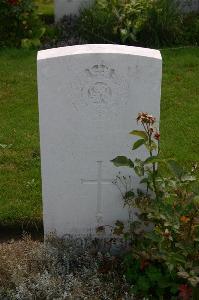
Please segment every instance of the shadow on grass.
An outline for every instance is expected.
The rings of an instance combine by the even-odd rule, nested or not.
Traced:
[[[21,223],[13,224],[1,224],[0,222],[0,242],[5,242],[13,239],[16,240],[20,239],[26,234],[30,235],[33,240],[36,240],[43,241],[44,232],[43,229],[43,225],[41,221],[40,223],[34,224],[26,224],[22,226],[22,224]]]

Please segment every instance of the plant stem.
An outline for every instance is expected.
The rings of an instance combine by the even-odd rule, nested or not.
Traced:
[[[149,150],[148,150],[151,158],[153,156],[152,143],[152,137],[151,139],[152,134],[150,130],[150,128],[148,124],[145,126],[144,122],[142,122],[142,125],[148,137],[149,146]],[[153,183],[153,186],[156,197],[157,199],[158,197],[158,191],[156,185],[155,179],[156,173],[156,167],[155,163],[152,163],[152,167],[153,177],[152,175],[153,181],[152,179]]]
[[[156,193],[156,197],[158,200],[158,191],[156,185],[155,179],[156,175],[156,167],[155,163],[152,163],[153,177],[152,175],[153,180],[153,184],[155,195]],[[149,132],[148,131],[149,143],[149,150],[150,148],[149,153],[151,158],[153,155],[153,150],[151,149],[152,145],[151,133]]]

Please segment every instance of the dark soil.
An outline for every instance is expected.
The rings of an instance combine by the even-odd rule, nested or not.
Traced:
[[[19,226],[13,225],[0,225],[0,243],[8,241],[12,239],[17,240],[22,238],[24,234],[26,234],[30,235],[33,240],[36,240],[43,241],[43,235],[44,235],[43,231],[43,227],[41,224],[39,227],[27,226],[23,228]]]

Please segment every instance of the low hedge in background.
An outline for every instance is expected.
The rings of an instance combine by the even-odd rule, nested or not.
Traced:
[[[177,5],[175,0],[138,0],[134,1],[130,0],[96,0],[93,6],[82,10],[79,17],[73,16],[64,17],[57,25],[53,23],[54,19],[52,7],[53,5],[50,0],[36,0],[0,0],[0,46],[15,47],[23,47],[28,48],[33,47],[37,47],[47,48],[77,44],[88,43],[114,43],[157,48],[179,45],[199,45],[199,14],[195,13],[183,14]],[[35,3],[40,5],[38,10]]]
[[[151,47],[162,47],[183,44],[188,44],[197,45],[199,41],[199,19],[197,14],[184,14],[182,13],[174,0],[158,0],[154,1],[150,0],[138,0],[134,1],[130,0],[96,0],[95,4],[90,8],[83,10],[79,19],[79,29],[81,36],[90,42],[110,42]]]
[[[0,46],[9,46],[21,47],[19,46],[25,47],[36,46],[36,47],[40,45],[40,39],[43,34],[45,30],[39,17],[37,13],[35,4],[34,4],[33,0],[1,0],[0,3]]]
[[[199,12],[198,14],[193,12],[194,13],[192,13],[185,15],[184,14],[183,25],[183,43],[186,44],[199,45]]]

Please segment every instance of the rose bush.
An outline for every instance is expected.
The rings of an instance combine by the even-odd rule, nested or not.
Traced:
[[[129,227],[126,229],[123,223],[117,221],[114,232],[116,234],[123,235],[133,246],[124,260],[125,272],[126,277],[132,285],[133,291],[137,296],[146,297],[149,299],[171,299],[196,300],[199,293],[199,188],[197,178],[194,174],[196,165],[188,172],[183,168],[173,159],[163,159],[159,154],[159,145],[160,135],[155,125],[155,118],[147,113],[142,112],[138,114],[137,121],[143,130],[133,130],[130,134],[140,138],[131,145],[133,150],[145,146],[149,154],[147,158],[143,160],[139,159],[133,159],[123,156],[116,157],[112,161],[116,167],[124,166],[128,167],[138,175],[141,179],[140,184],[145,186],[143,190],[136,190],[132,187],[126,190],[126,186],[128,186],[128,177],[125,184],[125,177],[117,176],[116,184],[122,192],[122,186],[125,186],[125,190],[122,194],[124,199],[124,204],[130,209],[137,208],[139,212],[136,219],[130,218],[129,223]],[[164,164],[168,176],[162,175],[158,164]]]

